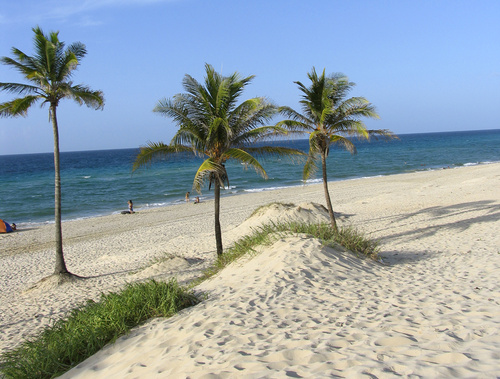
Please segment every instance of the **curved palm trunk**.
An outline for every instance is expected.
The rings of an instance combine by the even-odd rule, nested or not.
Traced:
[[[321,154],[322,170],[323,184],[325,195],[326,202],[331,222],[332,227],[335,231],[339,231],[338,230],[335,217],[332,206],[328,188],[327,176],[326,161],[326,155],[324,151],[322,151]]]
[[[217,257],[221,257],[223,253],[222,238],[220,222],[220,186],[217,180],[214,187],[214,192],[215,202],[214,200],[215,208],[215,233],[216,241]]]
[[[66,267],[63,253],[62,238],[61,211],[61,190],[60,167],[59,141],[58,128],[56,114],[56,105],[50,105],[50,112],[53,126],[54,142],[54,155],[55,177],[55,223],[56,255],[56,261],[54,274],[65,274],[69,273]]]

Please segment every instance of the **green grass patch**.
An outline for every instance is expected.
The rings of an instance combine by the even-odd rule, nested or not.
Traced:
[[[305,233],[321,240],[323,244],[331,246],[338,244],[357,255],[358,256],[364,256],[376,260],[380,259],[379,255],[380,249],[377,241],[370,239],[353,227],[342,227],[336,232],[328,223],[312,224],[291,222],[284,224],[276,224],[276,232]]]
[[[178,285],[175,279],[168,282],[160,282],[152,281],[127,285],[125,289],[118,293],[103,294],[99,302],[90,301],[78,308],[72,310],[67,318],[58,321],[35,338],[28,340],[16,348],[3,354],[0,361],[0,369],[5,378],[52,378],[60,375],[97,352],[107,344],[114,341],[134,327],[153,317],[170,317],[182,309],[193,305],[199,302],[198,298],[190,291]]]
[[[202,274],[199,278],[191,282],[189,286],[191,288],[196,286],[206,280],[215,275],[231,263],[243,256],[250,254],[255,254],[257,246],[270,245],[281,236],[301,234],[307,234],[314,238],[320,239],[323,244],[327,246],[332,246],[339,245],[359,256],[363,256],[379,261],[379,249],[378,242],[367,238],[362,233],[351,227],[341,227],[337,233],[328,223],[312,224],[297,222],[290,222],[288,223],[275,223],[264,225],[255,230],[249,235],[244,236],[237,241],[233,246],[225,250],[224,254],[220,257],[206,270]]]

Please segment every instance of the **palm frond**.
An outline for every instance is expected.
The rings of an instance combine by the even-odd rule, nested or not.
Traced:
[[[345,117],[364,117],[368,118],[379,119],[380,117],[376,111],[375,107],[366,99],[362,97],[353,97],[342,102],[338,107],[337,112]]]
[[[270,122],[276,113],[276,106],[266,99],[262,97],[258,97],[247,100],[234,109],[228,116],[229,124],[233,132],[232,139],[236,138],[240,135],[261,125]]]
[[[366,128],[366,125],[361,120],[355,119],[341,119],[341,120],[328,126],[330,135],[340,134],[348,136],[355,137],[368,140],[370,136]]]
[[[66,84],[62,84],[60,88],[64,88],[66,92],[67,96],[71,98],[81,105],[84,104],[88,107],[98,110],[104,108],[104,97],[102,91],[98,91],[91,90],[88,86],[80,85],[71,86]]]
[[[217,81],[216,85],[217,87],[213,89],[215,93],[211,94],[213,97],[213,114],[219,117],[227,115],[230,109],[231,83],[229,78],[225,78]]]
[[[246,151],[236,148],[231,148],[226,151],[225,156],[236,160],[242,163],[246,166],[252,166],[258,174],[260,174],[263,178],[267,179],[268,178],[267,174],[264,169],[258,161],[250,154]]]
[[[349,139],[345,137],[338,135],[334,135],[330,137],[330,144],[332,144],[340,147],[348,151],[352,154],[356,154],[357,150],[353,142]]]
[[[21,95],[35,93],[39,92],[39,88],[35,86],[19,83],[0,83],[0,91],[4,90],[8,92],[15,93]]]
[[[174,102],[170,99],[161,99],[156,105],[152,111],[166,117],[170,117],[179,125],[181,125],[189,121],[190,121],[188,110],[184,104],[185,103],[174,98]]]
[[[9,66],[15,69],[25,77],[29,78],[33,77],[33,73],[37,71],[37,67],[33,65],[29,58],[23,53],[19,50],[14,48],[13,51],[14,54],[17,55],[18,61],[14,60],[13,58],[7,57],[1,57],[0,62],[5,65]]]
[[[343,101],[350,91],[355,85],[355,83],[349,81],[348,77],[341,73],[335,73],[328,76],[326,80],[327,82],[327,90],[328,94],[327,96],[335,107],[337,107]]]
[[[75,42],[68,46],[68,51],[69,51],[74,54],[74,55],[79,62],[82,58],[84,58],[87,53],[86,47],[83,43],[79,42]]]
[[[228,105],[229,105],[228,110],[234,110],[236,106],[237,101],[242,93],[245,87],[255,78],[254,74],[244,78],[240,78],[239,74],[236,72],[229,76],[231,84],[230,87],[230,93]]]
[[[56,77],[54,75],[56,64],[55,58],[57,49],[64,48],[64,44],[58,41],[58,32],[51,32],[49,36],[46,36],[41,29],[41,28],[37,27],[32,29],[35,34],[33,41],[34,42],[35,54],[31,61],[36,62],[37,72],[42,76],[46,78],[50,78],[51,80],[56,81]]]
[[[304,125],[304,127],[308,127],[310,125],[314,123],[311,119],[303,115],[289,107],[285,106],[282,106],[278,107],[277,111],[285,117],[286,117],[290,120],[285,120],[288,121],[292,121],[296,122],[301,125]]]
[[[335,109],[327,105],[325,105],[322,110],[321,113],[317,114],[319,115],[317,122],[318,124],[319,125],[323,127],[324,126],[328,123],[328,119],[331,115],[335,113]]]
[[[303,180],[305,181],[311,178],[316,173],[318,168],[317,163],[320,157],[319,154],[314,154],[310,153],[305,163],[303,170]]]
[[[14,117],[21,116],[25,117],[30,107],[38,100],[39,100],[39,96],[28,95],[24,97],[13,100],[9,102],[5,102],[0,104],[0,117]]]
[[[268,140],[272,138],[284,136],[289,134],[289,131],[280,126],[272,125],[270,126],[264,126],[253,128],[237,136],[231,141],[233,146],[239,146],[251,144],[259,141]]]
[[[373,136],[377,141],[380,137],[388,141],[394,139],[395,139],[399,140],[399,137],[391,131],[387,129],[379,129],[375,130],[367,130],[368,133],[370,137]]]
[[[171,141],[171,145],[178,146],[182,146],[189,147],[193,153],[197,156],[202,156],[206,155],[207,150],[206,145],[206,140],[204,132],[204,129],[198,127],[190,123],[184,123],[179,129],[174,136]]]
[[[226,118],[222,117],[215,117],[208,126],[206,138],[205,145],[208,150],[212,150],[215,156],[220,156],[224,149],[224,146],[228,146],[230,142],[232,133]]]
[[[145,147],[141,147],[140,151],[133,165],[133,171],[150,164],[163,158],[169,155],[184,151],[190,151],[190,149],[183,146],[177,146],[167,145],[161,142],[155,143],[150,141]]]
[[[77,68],[80,63],[78,59],[74,53],[67,50],[65,53],[58,57],[56,57],[54,72],[52,75],[56,81],[62,82],[68,80],[72,76],[72,72]]]
[[[225,169],[224,165],[216,162],[212,158],[208,158],[201,164],[196,173],[193,184],[193,188],[195,188],[197,192],[201,193],[201,188],[204,184],[208,178],[210,184],[218,185],[223,189],[225,181],[229,185],[226,169]]]
[[[324,132],[320,130],[316,130],[312,132],[311,131],[309,138],[309,153],[315,155],[320,153],[322,148],[324,144],[324,141],[326,136]]]
[[[306,153],[300,150],[291,148],[275,146],[262,146],[258,147],[245,147],[245,150],[253,155],[264,159],[272,157],[275,158],[285,158],[289,159],[292,163],[300,163],[304,161],[303,157],[307,155]]]
[[[281,127],[287,130],[287,132],[291,132],[295,134],[302,134],[307,133],[311,130],[314,130],[312,124],[308,123],[304,123],[300,121],[290,120],[283,120],[278,122],[275,126],[277,127]]]

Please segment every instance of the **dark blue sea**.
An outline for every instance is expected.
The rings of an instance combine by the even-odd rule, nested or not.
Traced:
[[[186,155],[169,158],[132,173],[132,165],[139,149],[71,152],[61,153],[61,168],[63,221],[117,213],[127,208],[127,200],[133,199],[135,211],[181,203],[186,192],[191,191],[192,198],[196,195],[192,188],[194,176],[202,160]],[[357,154],[353,155],[345,151],[332,149],[328,158],[328,175],[330,181],[387,175],[402,173],[500,162],[500,130],[453,132],[399,135],[400,140],[361,142],[356,140]],[[10,223],[14,222],[20,227],[54,222],[54,169],[52,153],[21,155],[0,155],[0,218]],[[285,159],[268,158],[260,160],[270,179],[264,180],[252,168],[246,169],[238,162],[228,162],[227,167],[231,187],[221,192],[223,196],[288,187],[320,182],[320,175],[306,183],[302,181],[302,164]],[[271,142],[276,145],[292,147],[308,151],[308,140],[287,141]],[[205,187],[200,199],[210,199],[214,195]]]

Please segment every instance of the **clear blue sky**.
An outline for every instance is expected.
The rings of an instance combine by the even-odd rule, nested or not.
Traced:
[[[298,110],[299,92],[293,81],[307,82],[307,74],[313,66],[328,73],[342,72],[357,84],[351,95],[367,97],[376,107],[382,119],[366,123],[371,128],[386,128],[398,133],[488,129],[500,129],[500,0],[396,0],[392,1],[360,0],[265,0],[242,1],[233,0],[17,0],[3,2],[0,11],[0,56],[11,56],[11,48],[16,47],[32,55],[32,28],[38,24],[45,32],[59,31],[60,39],[68,44],[78,41],[86,44],[88,52],[73,80],[104,92],[106,103],[103,112],[81,107],[68,100],[62,101],[58,109],[61,151],[70,151],[138,147],[149,141],[169,142],[176,129],[172,122],[151,112],[157,101],[183,91],[181,83],[186,72],[202,82],[205,62],[227,75],[236,71],[243,75],[257,75],[242,97],[267,96],[279,105],[288,105]],[[0,154],[53,152],[53,138],[47,107],[34,106],[26,118],[0,119]],[[21,75],[6,66],[0,64],[0,82],[21,82]],[[11,100],[13,96],[1,91],[0,102]]]

